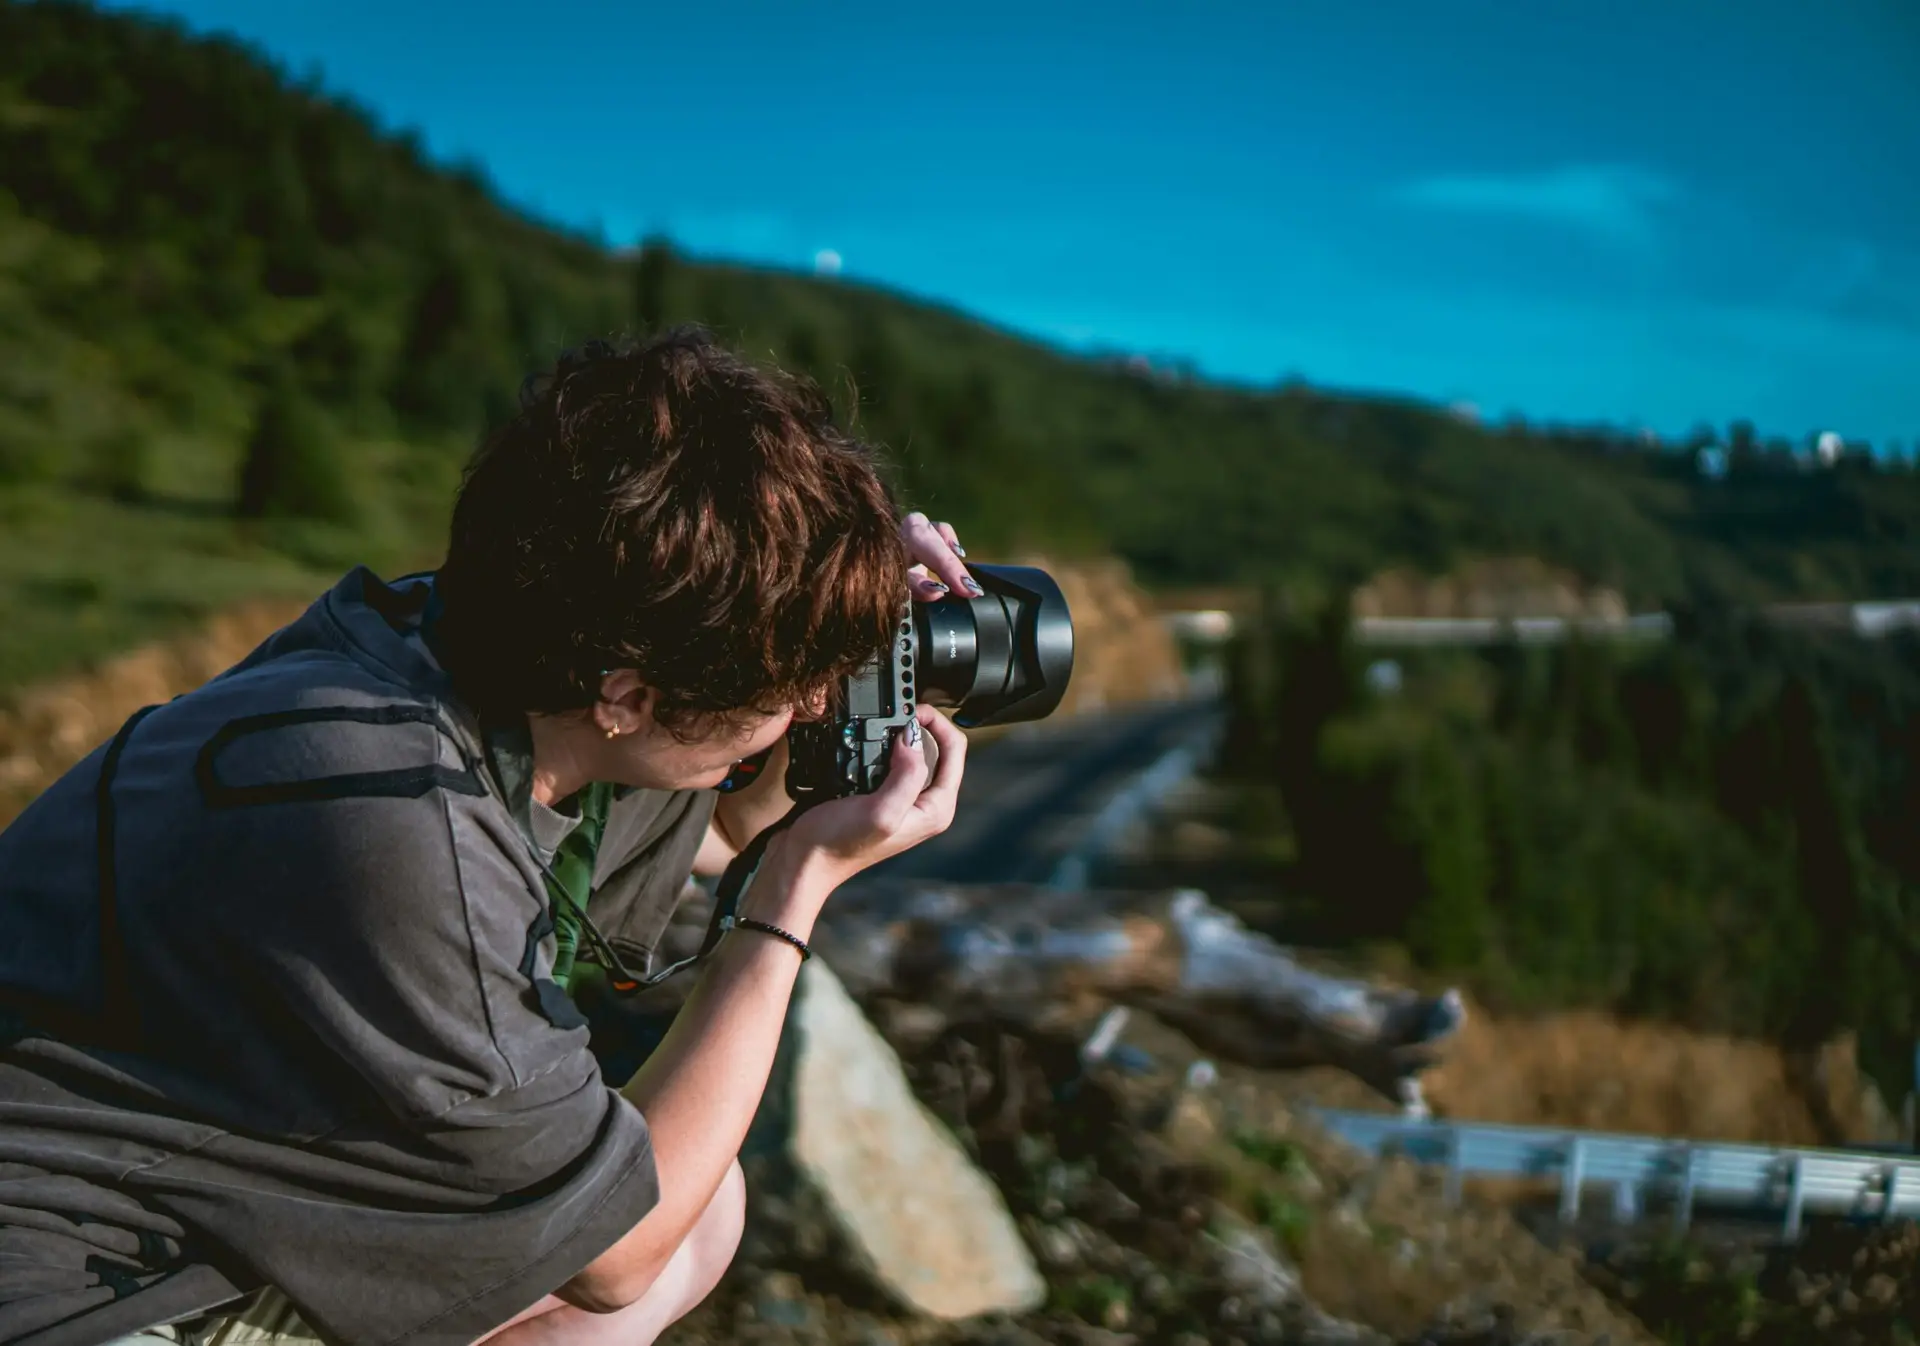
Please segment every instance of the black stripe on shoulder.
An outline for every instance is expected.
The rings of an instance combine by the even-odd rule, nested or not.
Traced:
[[[589,1026],[589,1022],[565,990],[549,978],[535,978],[532,987],[535,1002],[540,1012],[554,1027],[565,1030]]]
[[[554,933],[556,927],[548,908],[543,904],[528,930],[519,969],[521,975],[529,979],[531,1004],[554,1026],[564,1030],[587,1026],[588,1021],[566,990],[550,978],[535,975],[539,945],[543,939]]]
[[[529,925],[521,962],[518,969],[519,973],[531,980],[534,976],[539,945],[542,940],[555,932],[556,926],[549,909],[543,904],[533,921]]]
[[[307,780],[233,786],[219,778],[219,756],[236,741],[253,734],[314,723],[350,723],[383,726],[417,723],[439,727],[439,717],[431,707],[404,704],[373,707],[327,707],[272,712],[239,718],[219,728],[201,749],[195,764],[195,779],[209,808],[230,808],[272,804],[362,798],[417,798],[437,788],[475,797],[487,793],[471,760],[458,770],[435,762],[388,771],[344,773]]]

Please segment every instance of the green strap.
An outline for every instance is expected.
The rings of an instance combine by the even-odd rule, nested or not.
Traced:
[[[603,836],[614,786],[597,782],[584,788],[576,797],[582,820],[558,846],[551,865],[552,877],[547,880],[549,888],[564,888],[564,893],[550,893],[557,945],[553,981],[566,990],[574,968],[582,929],[580,913],[586,910],[591,891],[598,849]]]

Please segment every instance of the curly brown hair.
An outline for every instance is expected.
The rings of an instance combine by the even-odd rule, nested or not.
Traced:
[[[623,349],[592,342],[522,389],[522,411],[486,438],[465,472],[437,585],[444,608],[434,635],[457,692],[482,712],[558,712],[594,704],[604,670],[631,667],[657,694],[655,716],[674,733],[730,711],[773,712],[815,696],[887,643],[904,602],[908,561],[875,451],[837,426],[828,399],[809,381],[747,362],[699,328],[683,328]]]

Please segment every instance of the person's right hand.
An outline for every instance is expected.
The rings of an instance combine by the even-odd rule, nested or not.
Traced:
[[[967,742],[962,731],[929,705],[915,708],[916,722],[937,748],[937,763],[930,772],[924,747],[912,731],[898,735],[891,749],[886,777],[877,792],[829,801],[805,812],[790,828],[771,839],[761,872],[784,873],[789,882],[770,884],[761,900],[755,900],[758,881],[748,890],[745,914],[768,920],[806,938],[793,922],[809,928],[831,890],[864,870],[946,830],[953,820],[965,763]],[[769,915],[771,902],[788,908]]]

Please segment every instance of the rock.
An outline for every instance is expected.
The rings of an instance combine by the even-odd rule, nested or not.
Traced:
[[[1066,1325],[1064,1329],[1075,1346],[1136,1346],[1138,1337],[1103,1327],[1077,1323]]]
[[[1162,1129],[1170,1144],[1184,1153],[1200,1153],[1217,1140],[1219,1129],[1213,1111],[1207,1103],[1190,1091],[1182,1091],[1174,1100],[1162,1124]]]
[[[882,1025],[888,1038],[910,1052],[931,1042],[948,1026],[947,1016],[937,1007],[908,1001],[890,1000],[882,1002],[883,1015]]]
[[[896,1328],[860,1315],[851,1315],[841,1326],[841,1339],[853,1346],[901,1346],[903,1338]]]
[[[797,1276],[787,1273],[772,1273],[762,1278],[758,1293],[753,1301],[756,1320],[767,1325],[792,1329],[816,1328],[819,1316],[806,1297],[804,1286]]]
[[[1299,1274],[1282,1257],[1268,1233],[1222,1213],[1219,1234],[1208,1236],[1215,1249],[1221,1281],[1241,1299],[1258,1308],[1284,1307],[1295,1303],[1302,1295]]]
[[[1000,1320],[990,1320],[955,1339],[956,1346],[1053,1346],[1048,1340],[1016,1324]]]
[[[1301,1316],[1301,1321],[1295,1325],[1288,1340],[1298,1342],[1303,1346],[1391,1346],[1391,1337],[1367,1326],[1308,1309]]]
[[[852,1255],[887,1293],[911,1308],[948,1321],[994,1312],[1020,1313],[1042,1304],[1047,1289],[996,1188],[969,1160],[956,1141],[912,1095],[899,1060],[822,961],[813,960],[803,969],[790,1022],[793,1050],[791,1158],[799,1175],[817,1190],[846,1239]]]
[[[1139,1219],[1141,1212],[1140,1205],[1111,1182],[1103,1179],[1095,1179],[1085,1184],[1076,1204],[1083,1215],[1103,1226],[1127,1223]]]
[[[1350,1200],[1342,1200],[1334,1205],[1331,1212],[1331,1220],[1336,1227],[1349,1234],[1359,1236],[1371,1235],[1372,1228],[1362,1208]]]
[[[1284,1177],[1290,1193],[1302,1201],[1313,1203],[1321,1202],[1326,1193],[1326,1184],[1309,1164],[1302,1159]]]
[[[1031,1222],[1029,1238],[1042,1264],[1054,1271],[1069,1271],[1080,1265],[1083,1259],[1081,1244],[1071,1229],[1062,1224],[1045,1223],[1036,1220]]]

